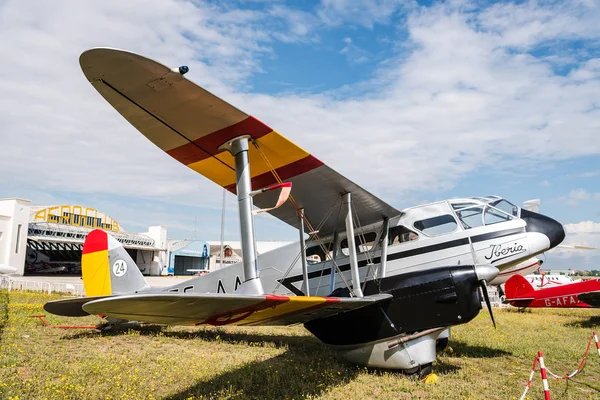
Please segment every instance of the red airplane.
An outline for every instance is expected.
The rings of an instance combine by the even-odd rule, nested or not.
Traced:
[[[600,308],[600,279],[594,279],[536,290],[527,279],[520,275],[514,275],[506,282],[505,287],[506,301],[513,306],[523,308],[528,307],[535,308],[539,307],[556,308]]]

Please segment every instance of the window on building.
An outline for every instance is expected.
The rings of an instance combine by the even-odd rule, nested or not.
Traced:
[[[361,235],[356,235],[354,239],[355,241],[356,249],[357,253],[365,252],[370,250],[374,247],[377,234],[374,232],[369,232]],[[340,243],[340,250],[344,255],[348,256],[349,254],[348,245],[348,241],[345,237]]]
[[[15,249],[15,253],[18,254],[19,250],[21,233],[22,229],[22,224],[18,224],[17,230],[16,245]]]
[[[436,236],[446,234],[455,231],[457,227],[457,224],[453,216],[448,214],[442,215],[417,221],[413,224],[414,228],[430,236]]]
[[[396,245],[398,244],[416,240],[418,239],[418,234],[411,230],[401,225],[390,228],[388,234],[388,245]]]

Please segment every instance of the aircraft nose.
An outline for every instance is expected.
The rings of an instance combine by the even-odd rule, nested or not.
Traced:
[[[554,248],[564,240],[565,236],[565,232],[563,226],[557,221],[544,215],[523,209],[521,211],[521,218],[526,221],[526,232],[538,232],[543,234],[548,237],[550,244],[550,248]]]

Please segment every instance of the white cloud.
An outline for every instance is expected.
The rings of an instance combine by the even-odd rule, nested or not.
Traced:
[[[579,188],[580,189],[575,189],[569,192],[570,193],[566,196],[559,199],[563,201],[567,204],[572,206],[576,206],[583,202],[593,199],[596,200],[600,199],[600,193],[591,193],[585,189]]]
[[[347,37],[342,40],[345,44],[343,48],[338,53],[345,55],[348,61],[352,63],[362,63],[368,61],[370,56],[369,52],[359,47],[353,43],[351,38]]]
[[[582,222],[570,224],[564,224],[565,231],[569,234],[595,233],[600,233],[600,222],[582,221]]]
[[[0,36],[0,51],[9,62],[0,64],[0,107],[6,111],[0,114],[0,177],[11,180],[11,188],[45,191],[58,190],[78,193],[116,195],[140,199],[155,198],[178,204],[220,208],[220,189],[157,150],[124,121],[86,82],[76,62],[81,51],[99,45],[130,49],[171,65],[189,64],[189,78],[261,119],[350,178],[397,206],[410,206],[409,200],[432,196],[428,192],[451,189],[460,179],[482,168],[509,170],[531,169],[554,160],[600,153],[598,96],[600,85],[595,57],[589,56],[568,76],[557,75],[547,57],[554,55],[552,48],[538,58],[524,51],[552,40],[599,38],[597,9],[581,3],[552,7],[534,2],[495,5],[480,13],[467,3],[438,4],[428,8],[402,5],[392,0],[368,3],[328,0],[313,14],[275,5],[260,11],[171,0],[144,7],[140,1],[79,2],[7,1],[0,6]],[[392,23],[408,30],[402,54],[383,61],[372,79],[320,94],[249,94],[247,79],[260,71],[266,57],[272,57],[274,42],[314,42],[325,31],[345,22],[370,27],[377,23]],[[401,18],[395,18],[401,8],[409,12]],[[329,24],[322,32],[322,21]]]

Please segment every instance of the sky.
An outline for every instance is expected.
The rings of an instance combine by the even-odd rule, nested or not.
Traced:
[[[189,65],[187,78],[261,120],[339,172],[399,209],[446,198],[498,194],[519,205],[529,199],[541,199],[541,212],[563,222],[568,233],[565,243],[600,247],[600,28],[600,1],[476,1],[424,2],[384,0],[265,1],[106,0],[101,2],[0,0],[0,111],[0,198],[17,197],[31,200],[33,205],[80,204],[99,209],[118,221],[129,232],[141,232],[153,225],[167,225],[170,238],[219,240],[223,190],[166,155],[131,127],[86,81],[79,67],[78,56],[87,49],[100,46],[128,49],[172,66]],[[600,251],[579,252],[560,250],[545,255],[548,268],[600,269]],[[270,216],[256,218],[257,240],[295,240],[299,233]],[[235,197],[227,195],[225,239],[239,239]]]

